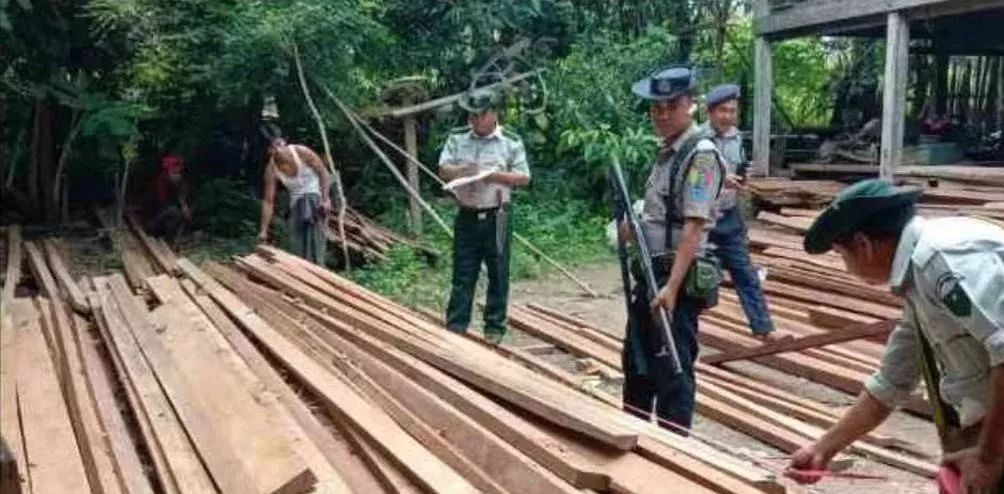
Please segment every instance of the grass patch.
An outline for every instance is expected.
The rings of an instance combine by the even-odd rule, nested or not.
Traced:
[[[573,200],[562,201],[528,200],[517,201],[513,212],[514,230],[556,261],[569,266],[597,261],[608,254],[604,229],[607,219],[590,210],[585,201]],[[426,218],[423,241],[442,254],[436,263],[429,263],[425,258],[406,247],[394,248],[385,262],[371,264],[348,273],[350,278],[363,285],[410,307],[426,307],[440,311],[444,309],[449,295],[452,271],[452,241],[433,220]],[[512,241],[511,280],[533,279],[556,270],[514,239]],[[404,210],[391,210],[380,219],[382,224],[403,231]],[[435,208],[451,227],[457,208],[449,205]],[[486,282],[484,275],[479,280],[479,293]]]

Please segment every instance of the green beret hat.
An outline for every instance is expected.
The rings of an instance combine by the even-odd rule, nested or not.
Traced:
[[[881,179],[868,179],[849,186],[840,191],[832,202],[814,221],[804,237],[804,250],[810,254],[821,254],[830,250],[836,238],[861,230],[865,226],[880,226],[885,223],[894,224],[902,223],[903,213],[913,214],[915,204],[922,192],[919,188],[907,188],[897,187],[889,181]]]

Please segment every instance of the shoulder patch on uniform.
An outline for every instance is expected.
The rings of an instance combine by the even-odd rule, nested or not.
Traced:
[[[698,166],[692,166],[689,171],[686,179],[688,183],[690,191],[690,200],[695,201],[705,201],[709,200],[714,189],[713,182],[714,177],[707,171],[706,167]]]
[[[951,313],[958,317],[969,317],[972,312],[972,303],[968,295],[965,291],[961,284],[961,276],[951,272],[948,272],[939,277],[936,283],[936,291],[938,299],[948,308]]]

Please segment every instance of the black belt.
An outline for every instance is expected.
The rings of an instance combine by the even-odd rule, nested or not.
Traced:
[[[460,207],[460,212],[470,214],[479,214],[498,211],[502,207],[496,206],[492,207],[486,208],[476,208]]]

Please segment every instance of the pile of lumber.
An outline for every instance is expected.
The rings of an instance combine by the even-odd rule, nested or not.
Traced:
[[[700,329],[702,344],[707,349],[717,349],[724,352],[704,357],[705,362],[697,364],[697,407],[700,414],[790,454],[819,436],[839,419],[838,411],[830,406],[791,393],[738,370],[723,367],[716,357],[729,356],[738,359],[743,348],[764,347],[749,336],[749,330],[735,321],[733,304],[723,304],[702,319]],[[585,321],[542,306],[532,304],[513,308],[512,322],[514,327],[577,357],[594,360],[598,365],[620,370],[622,338],[610,330],[597,327]],[[836,344],[797,353],[776,353],[756,360],[766,365],[779,368],[810,379],[830,382],[831,378],[845,378],[850,376],[837,374],[841,367],[831,362],[844,359],[843,364],[862,370],[876,363],[851,361],[850,354],[864,359],[880,346],[861,341],[850,344]],[[938,468],[919,446],[878,433],[871,433],[850,447],[849,451],[905,471],[933,478]],[[498,350],[556,380],[594,396],[614,407],[621,406],[618,400],[582,379],[546,361],[536,349],[519,347],[504,343]],[[783,336],[803,330],[818,334],[840,335],[841,331],[829,332],[805,322],[799,323],[792,319],[775,319]]]
[[[900,184],[923,188],[923,193],[918,204],[918,214],[930,217],[965,215],[976,216],[999,222],[1004,221],[1004,189],[996,182],[1001,179],[989,175],[983,183],[974,178],[967,182],[957,182],[911,175],[899,180]],[[776,212],[763,212],[759,218],[771,224],[790,228],[801,233],[805,232],[814,217],[833,200],[836,194],[845,184],[833,181],[812,181],[777,179],[753,180],[749,186],[756,201],[769,207]]]
[[[144,281],[148,278],[158,274],[176,273],[177,256],[162,238],[152,236],[147,233],[138,219],[133,213],[125,213],[126,226],[119,226],[112,219],[112,214],[109,210],[97,208],[94,212],[104,232],[111,240],[115,250],[119,253],[124,274],[131,287],[135,290],[143,291],[146,287]]]
[[[381,225],[364,215],[351,208],[346,208],[344,219],[345,240],[340,236],[337,214],[330,215],[326,234],[336,256],[343,256],[343,243],[353,261],[384,261],[392,247],[398,245],[410,247],[433,261],[437,256],[436,252],[414,240],[401,235]]]
[[[4,441],[10,448],[20,492],[300,493],[305,492],[402,493],[546,493],[594,491],[643,494],[652,492],[727,493],[788,492],[770,472],[686,437],[678,436],[625,414],[609,404],[554,381],[479,344],[428,322],[425,318],[328,271],[270,247],[237,259],[234,267],[211,263],[198,267],[182,257],[170,271],[144,279],[147,303],[120,273],[88,278],[75,287],[87,303],[79,310],[71,304],[74,289],[59,282],[58,261],[8,231],[8,264],[4,286],[0,384]],[[23,252],[39,291],[31,294],[27,277],[19,275]]]

